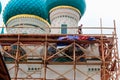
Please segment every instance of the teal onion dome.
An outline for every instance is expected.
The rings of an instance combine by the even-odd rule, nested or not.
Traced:
[[[2,6],[0,1],[0,14],[2,10]]]
[[[71,6],[77,9],[81,12],[81,16],[82,15],[84,14],[86,9],[86,5],[85,0],[47,0],[46,3],[47,8],[48,12],[53,8],[57,7],[58,6]]]
[[[3,20],[5,24],[6,24],[6,23],[11,17],[22,14],[28,14],[38,16],[44,19],[47,19],[47,15],[45,9],[46,8],[45,5],[45,0],[10,0],[6,6],[3,13]]]

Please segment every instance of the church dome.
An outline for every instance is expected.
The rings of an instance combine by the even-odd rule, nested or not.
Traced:
[[[47,15],[45,9],[45,0],[10,0],[6,6],[3,13],[3,20],[5,24],[6,24],[6,23],[11,17],[22,14],[28,14],[38,16],[44,19],[47,19]]]
[[[86,5],[85,0],[47,0],[46,3],[48,12],[50,12],[51,9],[56,7],[59,6],[71,6],[79,10],[82,16],[84,14],[86,7]]]
[[[0,14],[2,10],[2,6],[0,1]]]

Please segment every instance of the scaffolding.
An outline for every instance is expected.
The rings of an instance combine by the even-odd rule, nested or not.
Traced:
[[[8,72],[7,68],[4,61],[3,60],[1,53],[0,55],[0,79],[3,80],[10,80],[10,76]]]
[[[98,74],[99,76],[100,74],[100,80],[119,80],[119,61],[118,46],[116,30],[116,25],[114,20],[114,27],[102,27],[102,25],[99,27],[83,27],[83,29],[92,29],[92,30],[96,29],[100,31],[100,34],[1,34],[0,37],[0,43],[2,47],[1,50],[2,55],[5,60],[6,65],[11,65],[8,69],[10,74],[13,73],[11,79],[13,80],[79,80],[78,76],[81,74],[86,77],[83,79],[88,80],[95,80],[94,75]],[[100,69],[95,73],[90,75],[88,75],[79,68],[79,67],[83,65],[100,65]],[[99,56],[93,55],[91,55],[87,56],[88,52],[86,50],[85,46],[82,45],[86,45],[88,44],[98,44],[99,48]],[[72,40],[66,39],[62,40],[58,40],[59,37],[65,37],[68,36],[75,36],[92,37],[92,39],[94,38],[94,40],[90,40],[86,39],[76,40]],[[33,65],[39,65],[39,67],[32,69],[34,68],[28,68],[29,72],[31,70],[33,71],[29,73],[23,69],[22,65],[26,65],[24,64]],[[70,68],[65,70],[62,72],[56,69],[57,67],[63,69],[61,68],[65,66],[68,67],[70,66]],[[67,45],[61,48],[57,48],[54,44],[59,44],[59,43],[63,44],[67,44]],[[103,30],[105,29],[106,30],[112,30],[112,33],[110,34],[103,34]],[[40,50],[42,46],[42,54],[38,55],[36,52],[39,48]],[[82,50],[82,54],[78,54],[76,48]],[[21,48],[23,48],[29,50],[29,51],[25,53]],[[51,48],[55,50],[55,52],[49,52],[50,47]],[[39,73],[39,77],[35,77],[34,73],[35,74]],[[53,79],[49,79],[48,77],[52,77],[52,72],[54,76]],[[15,49],[14,47],[15,51],[11,51],[11,49],[14,45]],[[19,74],[21,73],[25,75],[25,76],[20,77]],[[30,47],[27,46],[33,46],[35,47],[31,49]],[[70,52],[69,51],[70,49],[72,53],[70,54],[66,54]],[[86,60],[94,60],[92,61],[88,61]],[[51,71],[51,76],[47,74],[50,74]],[[73,29],[73,27],[70,28]],[[63,61],[58,61],[61,60]],[[10,71],[12,70],[13,72]],[[72,75],[71,77],[69,76]]]

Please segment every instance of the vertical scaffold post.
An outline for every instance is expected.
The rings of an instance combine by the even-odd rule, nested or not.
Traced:
[[[15,59],[15,80],[17,80],[18,73],[19,69],[19,55],[20,55],[19,51],[20,41],[19,42],[20,38],[20,34],[18,34],[18,38],[17,42],[16,46],[17,44],[17,49]]]
[[[105,63],[105,58],[104,49],[103,38],[103,34],[102,23],[102,19],[100,17],[100,21],[101,33],[101,42],[100,40],[101,44],[101,48],[102,58],[102,64],[101,71],[102,69],[102,74],[101,77],[102,75],[102,80],[106,80],[106,76],[105,71],[106,70]]]
[[[47,35],[46,33],[45,40],[45,44],[44,42],[45,47],[45,51],[44,58],[44,76],[43,80],[46,80],[46,73],[47,69],[46,71],[47,67],[47,62],[46,64],[47,58],[47,47],[48,49],[47,40]]]
[[[119,80],[119,66],[120,68],[119,63],[119,56],[118,43],[117,33],[116,28],[116,24],[115,20],[113,20],[114,28],[114,32],[115,44],[115,49],[114,47],[115,51],[114,49],[115,53],[114,51],[115,55],[114,53],[115,57],[116,61],[117,61],[116,66],[116,80]]]
[[[76,59],[75,46],[75,42],[74,40],[73,49],[73,59],[74,61],[73,62],[74,66],[73,64],[74,68],[73,66],[74,72],[74,80],[76,80]]]

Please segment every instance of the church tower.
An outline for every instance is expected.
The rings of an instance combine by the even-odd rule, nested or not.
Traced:
[[[10,0],[8,4],[6,6],[3,13],[3,17],[4,23],[7,29],[7,33],[12,34],[20,33],[21,34],[40,34],[49,33],[50,31],[50,26],[48,22],[47,20],[46,22],[47,16],[45,8],[45,0]]]
[[[70,27],[78,27],[78,23],[81,18],[83,15],[85,11],[86,7],[85,0],[48,0],[46,1],[47,9],[47,10],[49,14],[49,20],[51,24],[51,27],[58,27],[61,29],[56,28],[58,29],[51,29],[51,33],[56,34],[54,33],[59,34],[76,34],[77,31],[74,29],[67,29]]]

